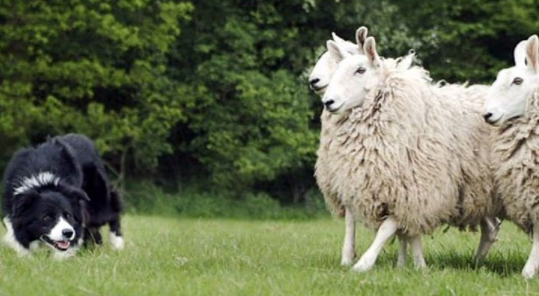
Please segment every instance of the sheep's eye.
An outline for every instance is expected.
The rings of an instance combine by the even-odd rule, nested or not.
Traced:
[[[50,215],[46,215],[42,217],[42,220],[47,222],[52,220],[52,216]]]
[[[364,74],[366,72],[366,68],[362,67],[359,67],[356,71],[355,73],[362,74]]]
[[[516,77],[512,82],[513,83],[511,84],[520,85],[523,83],[523,79],[519,77]]]

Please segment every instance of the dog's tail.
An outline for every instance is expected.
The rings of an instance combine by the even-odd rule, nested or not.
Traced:
[[[123,212],[124,208],[124,204],[123,199],[121,195],[117,190],[117,189],[112,186],[111,185],[109,189],[110,195],[110,203],[111,209],[115,212],[119,213]]]

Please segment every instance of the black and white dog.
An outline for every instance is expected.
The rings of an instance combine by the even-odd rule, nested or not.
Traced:
[[[43,244],[52,247],[54,256],[58,258],[68,257],[74,255],[83,242],[93,241],[99,244],[103,241],[98,229],[108,222],[111,230],[111,243],[114,248],[121,249],[124,245],[120,224],[120,214],[122,210],[122,201],[120,195],[112,188],[97,150],[90,139],[82,135],[70,134],[68,135],[55,137],[34,148],[21,149],[11,159],[4,176],[4,194],[2,202],[3,222],[7,230],[4,241],[20,255],[26,255]]]

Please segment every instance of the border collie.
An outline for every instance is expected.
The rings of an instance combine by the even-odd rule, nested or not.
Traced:
[[[2,202],[3,222],[7,230],[3,240],[20,255],[27,255],[43,244],[51,248],[55,258],[62,258],[74,255],[83,242],[92,241],[100,245],[102,241],[99,228],[108,223],[111,230],[111,243],[114,248],[121,249],[124,245],[120,223],[120,214],[122,210],[122,199],[109,182],[103,163],[92,141],[83,135],[70,134],[56,137],[34,148],[22,149],[15,153],[6,170],[4,177],[4,194]]]

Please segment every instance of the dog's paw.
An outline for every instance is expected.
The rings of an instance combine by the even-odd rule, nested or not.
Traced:
[[[121,236],[117,236],[116,234],[112,233],[110,235],[110,242],[113,248],[117,250],[121,250],[125,247],[125,243],[123,237]]]

